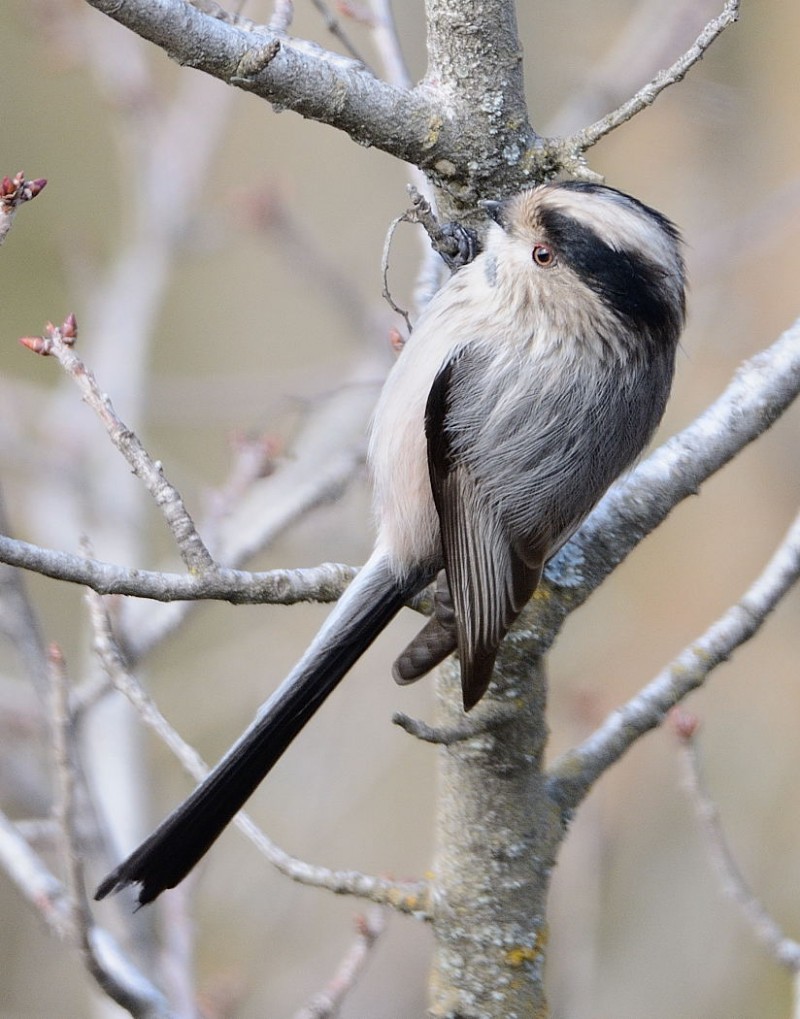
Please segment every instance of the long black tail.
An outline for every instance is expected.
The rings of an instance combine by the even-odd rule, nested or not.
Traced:
[[[102,881],[96,892],[96,900],[135,882],[141,885],[138,902],[143,905],[152,901],[163,891],[178,884],[204,855],[308,721],[356,661],[401,608],[407,597],[420,585],[411,582],[401,586],[393,576],[385,560],[374,556],[357,575],[294,670],[262,707],[256,719],[192,794],[124,861]]]

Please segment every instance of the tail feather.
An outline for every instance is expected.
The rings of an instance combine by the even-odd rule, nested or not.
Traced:
[[[398,584],[385,560],[372,558],[354,580],[297,666],[262,708],[254,722],[189,797],[165,819],[147,840],[101,882],[94,897],[98,900],[130,884],[140,884],[139,905],[149,903],[163,891],[178,884],[199,861],[341,679],[423,581]]]

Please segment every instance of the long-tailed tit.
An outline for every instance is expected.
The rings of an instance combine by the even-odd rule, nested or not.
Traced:
[[[395,662],[395,678],[403,684],[417,679],[455,650],[459,655],[465,711],[486,692],[501,641],[537,586],[544,564],[567,540],[617,476],[639,455],[662,417],[672,381],[676,349],[684,318],[684,269],[677,230],[664,216],[629,196],[600,185],[572,182],[539,186],[502,203],[485,203],[492,217],[482,253],[453,276],[426,307],[383,388],[374,417],[369,453],[378,530],[374,551],[295,668],[263,706],[255,720],[195,791],[98,887],[97,898],[135,882],[143,905],[180,881],[200,859],[344,675],[411,596],[438,577],[435,614]]]

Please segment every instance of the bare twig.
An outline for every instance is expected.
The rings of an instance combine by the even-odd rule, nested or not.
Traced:
[[[38,618],[27,592],[23,574],[7,565],[0,565],[0,631],[12,642],[28,675],[39,692],[42,702],[46,701],[47,681],[47,663],[45,647],[41,634]],[[2,492],[0,492],[0,533],[11,533],[11,528]]]
[[[328,985],[295,1014],[294,1019],[335,1019],[339,1014],[342,1003],[353,988],[365,967],[374,948],[385,927],[385,918],[381,909],[375,907],[366,915],[357,917],[355,921],[356,937],[352,945],[342,960],[334,976]]]
[[[73,907],[66,889],[50,871],[24,838],[19,828],[0,811],[0,864],[22,894],[36,910],[52,933],[62,941],[70,940],[74,931]],[[162,993],[139,971],[134,967],[108,932],[93,925],[87,932],[89,947],[101,972],[115,982],[118,993],[115,999],[133,1015],[145,1019],[170,1019],[171,1013]]]
[[[69,708],[69,689],[64,659],[58,645],[51,645],[49,652],[49,663],[50,667],[53,771],[56,779],[56,792],[53,812],[59,832],[70,916],[70,940],[79,945],[84,941],[87,922],[86,905],[83,896],[83,875],[75,835],[75,773],[73,763],[74,736]]]
[[[391,0],[371,0],[371,17],[369,21],[373,31],[373,38],[379,56],[384,77],[391,84],[404,89],[411,89],[412,82],[402,51],[395,24]],[[424,308],[442,284],[445,276],[445,266],[432,245],[420,234],[420,257],[414,293],[414,304],[418,313]],[[407,163],[407,171],[410,185],[420,194],[424,196],[431,209],[435,209],[435,197],[430,182],[417,165]]]
[[[551,767],[548,780],[551,795],[562,806],[573,808],[580,803],[599,776],[621,757],[639,737],[662,722],[671,708],[704,683],[712,671],[758,631],[770,613],[800,576],[800,515],[798,515],[781,544],[761,574],[737,603],[690,645],[666,668],[625,705],[618,709],[580,746],[564,754]]]
[[[386,81],[403,88],[410,88],[412,84],[408,68],[404,59],[397,32],[390,0],[371,0],[373,40],[380,56]]]
[[[434,213],[431,203],[421,194],[415,185],[411,184],[407,188],[412,201],[412,208],[407,212],[408,222],[422,224],[434,250],[442,257],[452,271],[471,261],[477,253],[478,247],[477,237],[473,231],[455,223],[441,224]]]
[[[165,602],[188,600],[220,600],[244,604],[270,603],[291,604],[301,601],[335,601],[356,572],[355,568],[339,564],[325,564],[308,569],[284,570],[251,573],[219,567],[201,576],[131,569],[78,555],[47,549],[0,535],[0,561],[56,579],[86,586],[100,594],[119,594]]]
[[[11,879],[18,889],[44,920],[50,932],[62,940],[67,940],[71,929],[71,913],[65,888],[49,870],[39,856],[30,846],[18,828],[4,813],[0,812],[0,866]]]
[[[392,221],[388,229],[384,244],[381,261],[383,285],[382,295],[393,310],[404,318],[410,335],[412,328],[408,312],[397,305],[391,295],[388,278],[391,245],[397,228],[403,222],[422,225],[427,235],[432,248],[444,261],[450,269],[454,270],[472,260],[477,252],[477,239],[472,231],[454,223],[440,224],[429,201],[420,193],[415,184],[409,184],[408,190],[412,203],[412,207]],[[426,262],[424,268],[426,281],[430,273],[430,264]]]
[[[512,708],[508,712],[496,711],[489,718],[467,718],[461,724],[447,727],[434,727],[423,721],[412,717],[402,712],[395,712],[392,717],[392,722],[411,735],[424,742],[445,746],[449,746],[475,737],[479,737],[500,726],[515,713]]]
[[[161,511],[172,533],[185,564],[193,572],[201,573],[214,567],[214,562],[200,537],[177,489],[165,478],[161,462],[153,461],[136,435],[117,415],[109,397],[101,391],[92,373],[75,353],[73,346],[77,337],[77,327],[74,315],[70,315],[59,328],[49,323],[44,337],[24,337],[21,342],[36,353],[55,356],[64,370],[77,385],[84,401],[96,414],[105,428],[112,442],[129,464],[133,472],[143,483]]]
[[[250,840],[276,869],[293,880],[303,884],[326,889],[339,894],[351,894],[420,917],[426,917],[428,888],[425,882],[399,883],[353,871],[335,871],[294,858],[274,844],[243,810],[234,818],[234,823]],[[114,636],[102,599],[92,592],[88,595],[94,638],[94,649],[102,666],[114,686],[133,704],[145,724],[153,730],[178,759],[186,771],[198,782],[208,774],[208,767],[197,752],[179,735],[163,716],[153,701],[125,666],[123,656]]]
[[[722,12],[716,17],[710,20],[691,47],[668,69],[660,72],[631,98],[609,114],[573,135],[564,142],[566,148],[582,153],[619,126],[628,121],[653,103],[661,92],[682,80],[690,69],[700,60],[711,45],[729,26],[738,20],[740,0],[726,0]]]
[[[250,487],[234,511],[222,521],[215,547],[218,559],[234,567],[246,563],[254,555],[266,548],[281,534],[315,509],[334,501],[360,473],[364,457],[364,426],[374,402],[376,368],[365,365],[347,383],[321,400],[293,445],[291,456],[284,458],[276,470]],[[126,604],[122,619],[126,651],[136,659],[148,651],[184,621],[193,606],[190,602],[175,602],[167,608],[139,603]],[[353,570],[340,575],[338,591],[329,586],[324,601],[335,599],[353,574]]]
[[[73,758],[74,746],[73,723],[69,707],[68,682],[64,660],[60,650],[53,644],[49,656],[51,671],[54,769],[57,781],[57,791],[54,812],[58,827],[66,876],[66,891],[62,904],[62,935],[78,947],[87,969],[99,986],[109,997],[135,1016],[163,1019],[170,1014],[165,1002],[158,991],[142,979],[119,954],[105,932],[95,927],[86,898],[83,877],[82,857],[76,834],[76,771]]]
[[[382,295],[392,309],[404,319],[408,334],[412,333],[412,326],[408,312],[396,304],[393,298],[389,287],[388,276],[391,245],[397,227],[404,222],[410,222],[409,213],[406,212],[392,220],[387,231],[382,252],[381,267],[383,286]]]
[[[275,0],[272,15],[269,22],[269,27],[271,31],[278,33],[284,33],[288,32],[294,17],[294,0]]]
[[[46,179],[26,180],[21,170],[13,179],[6,176],[0,179],[0,246],[4,241],[9,231],[19,206],[35,198],[47,184]]]
[[[750,888],[736,861],[723,829],[718,809],[708,790],[703,773],[698,745],[696,720],[680,715],[676,722],[675,728],[681,752],[680,756],[684,774],[684,784],[694,809],[706,847],[719,876],[722,888],[727,897],[738,906],[757,940],[763,945],[774,960],[794,973],[800,972],[800,942],[787,937]]]
[[[363,58],[359,51],[330,10],[324,0],[312,0],[313,5],[322,17],[326,28],[339,42],[351,57],[368,67],[367,63]]]
[[[679,48],[686,35],[687,24],[699,16],[710,17],[711,10],[718,7],[718,0],[674,0],[666,6],[661,0],[641,0],[633,8],[627,22],[619,32],[615,32],[611,46],[594,67],[584,75],[580,89],[570,96],[545,127],[545,135],[553,137],[562,137],[580,125],[591,123],[633,95],[641,82],[649,76],[654,68],[663,66]]]

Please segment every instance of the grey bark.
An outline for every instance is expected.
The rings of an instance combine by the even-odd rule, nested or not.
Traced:
[[[542,980],[548,935],[546,900],[557,850],[565,831],[561,812],[547,794],[542,765],[547,736],[545,717],[546,682],[543,658],[529,655],[528,642],[511,635],[501,649],[489,700],[475,709],[485,726],[483,732],[440,749],[434,891],[432,895],[432,922],[437,941],[431,977],[431,1015],[439,1019],[546,1017],[548,1013]],[[440,722],[445,728],[462,722],[458,668],[450,662],[441,669],[438,684]]]
[[[517,30],[514,3],[509,0],[427,0],[428,36],[428,67],[422,82],[409,90],[382,81],[361,63],[261,26],[215,17],[182,0],[87,0],[89,4],[165,50],[173,59],[268,100],[278,110],[293,110],[304,117],[337,127],[360,144],[375,147],[421,168],[437,188],[445,215],[474,210],[476,199],[511,192],[543,178],[555,157],[544,150],[528,120],[523,87],[521,46]]]

